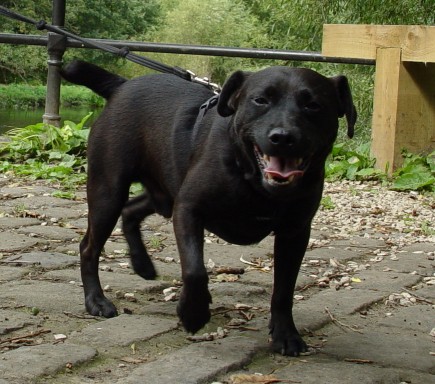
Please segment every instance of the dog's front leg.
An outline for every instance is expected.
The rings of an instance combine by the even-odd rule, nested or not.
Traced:
[[[272,338],[272,347],[274,351],[284,355],[297,356],[301,353],[307,351],[307,346],[299,334],[294,323],[292,311],[294,290],[301,263],[304,256],[309,239],[310,233],[310,224],[301,232],[296,235],[290,233],[276,232],[275,236],[274,253],[274,284],[271,305],[271,313],[270,330]]]
[[[211,302],[211,296],[208,290],[208,277],[203,258],[203,248],[204,228],[202,220],[195,215],[187,204],[175,204],[173,218],[174,229],[181,263],[183,286],[177,308],[178,315],[186,331],[194,333],[203,327],[210,319],[210,314],[209,305]]]

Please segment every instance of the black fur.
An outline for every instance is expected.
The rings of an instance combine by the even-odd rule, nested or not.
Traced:
[[[207,287],[208,277],[203,261],[203,243],[204,229],[209,230],[229,242],[240,244],[256,243],[274,232],[274,288],[272,296],[270,328],[273,351],[295,356],[308,349],[294,325],[292,314],[292,299],[297,276],[309,239],[311,221],[319,205],[323,190],[325,160],[337,135],[338,118],[346,115],[348,122],[348,134],[352,136],[356,115],[346,77],[327,78],[309,69],[273,67],[254,73],[236,71],[224,85],[216,108],[211,108],[194,131],[199,106],[213,95],[207,88],[170,75],[160,74],[141,77],[129,81],[85,62],[74,62],[64,69],[63,76],[71,82],[84,85],[108,99],[106,107],[92,128],[88,146],[88,185],[89,225],[81,246],[81,271],[88,313],[109,317],[117,315],[116,307],[103,295],[98,275],[99,254],[121,214],[123,219],[123,230],[129,245],[132,265],[136,273],[147,279],[153,279],[157,273],[141,239],[140,222],[153,212],[172,218],[181,262],[183,286],[177,312],[186,330],[195,333],[209,321],[211,297]],[[140,196],[128,201],[129,188],[132,182],[141,182],[147,191]]]

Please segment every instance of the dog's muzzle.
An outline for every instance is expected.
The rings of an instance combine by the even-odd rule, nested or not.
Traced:
[[[309,162],[300,157],[291,157],[273,156],[263,153],[257,145],[254,145],[254,151],[258,166],[262,173],[264,181],[269,185],[274,187],[279,186],[287,186],[294,182],[303,176]]]

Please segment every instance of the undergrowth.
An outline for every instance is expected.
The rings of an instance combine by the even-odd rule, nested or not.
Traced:
[[[5,109],[33,109],[44,106],[46,102],[46,96],[47,90],[45,85],[12,84],[6,85],[0,84],[0,108]],[[61,102],[64,107],[85,106],[102,106],[104,102],[103,99],[91,91],[83,87],[74,85],[62,85],[61,90]]]
[[[57,193],[63,197],[72,198],[77,185],[84,184],[86,179],[86,147],[89,131],[86,122],[93,113],[89,113],[77,124],[67,120],[61,128],[42,123],[14,129],[6,133],[0,145],[0,172],[5,173],[11,172],[16,175],[28,177],[32,179],[40,179],[59,182],[62,190]],[[385,173],[375,168],[375,161],[370,155],[370,147],[368,142],[351,148],[342,143],[338,143],[334,147],[332,152],[326,163],[326,176],[328,180],[377,180],[385,183],[392,189],[400,191],[414,190],[435,192],[435,151],[426,156],[404,153],[404,165],[394,173],[391,179]]]
[[[48,124],[40,123],[22,128],[17,128],[7,132],[0,144],[0,172],[4,173],[11,172],[16,175],[28,177],[32,179],[42,179],[61,182],[64,197],[74,197],[74,190],[76,185],[85,183],[86,177],[86,146],[89,133],[89,128],[84,125],[93,113],[89,113],[77,124],[70,121],[65,121],[63,126],[59,128]]]

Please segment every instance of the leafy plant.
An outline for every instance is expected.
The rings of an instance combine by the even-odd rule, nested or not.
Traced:
[[[351,180],[359,180],[378,179],[384,177],[384,173],[374,168],[375,161],[376,160],[370,157],[369,148],[370,148],[369,143],[361,144],[355,150],[348,149],[344,143],[340,143],[335,145],[330,157],[327,162],[325,170],[327,179],[337,180],[345,178]]]
[[[393,175],[394,180],[393,181],[392,189],[401,191],[410,190],[426,190],[435,191],[435,151],[426,156],[417,155],[405,152],[404,154],[404,162],[402,167],[396,171]]]
[[[18,175],[26,176],[35,179],[46,179],[60,181],[67,188],[84,182],[85,178],[86,159],[85,158],[87,141],[89,129],[84,126],[92,113],[88,113],[78,124],[66,120],[63,127],[59,128],[48,124],[40,123],[22,128],[13,129],[6,134],[7,141],[0,144],[1,153],[0,172],[10,171]]]
[[[328,210],[335,209],[336,206],[335,205],[332,199],[329,195],[326,195],[322,197],[320,205],[324,210]]]

